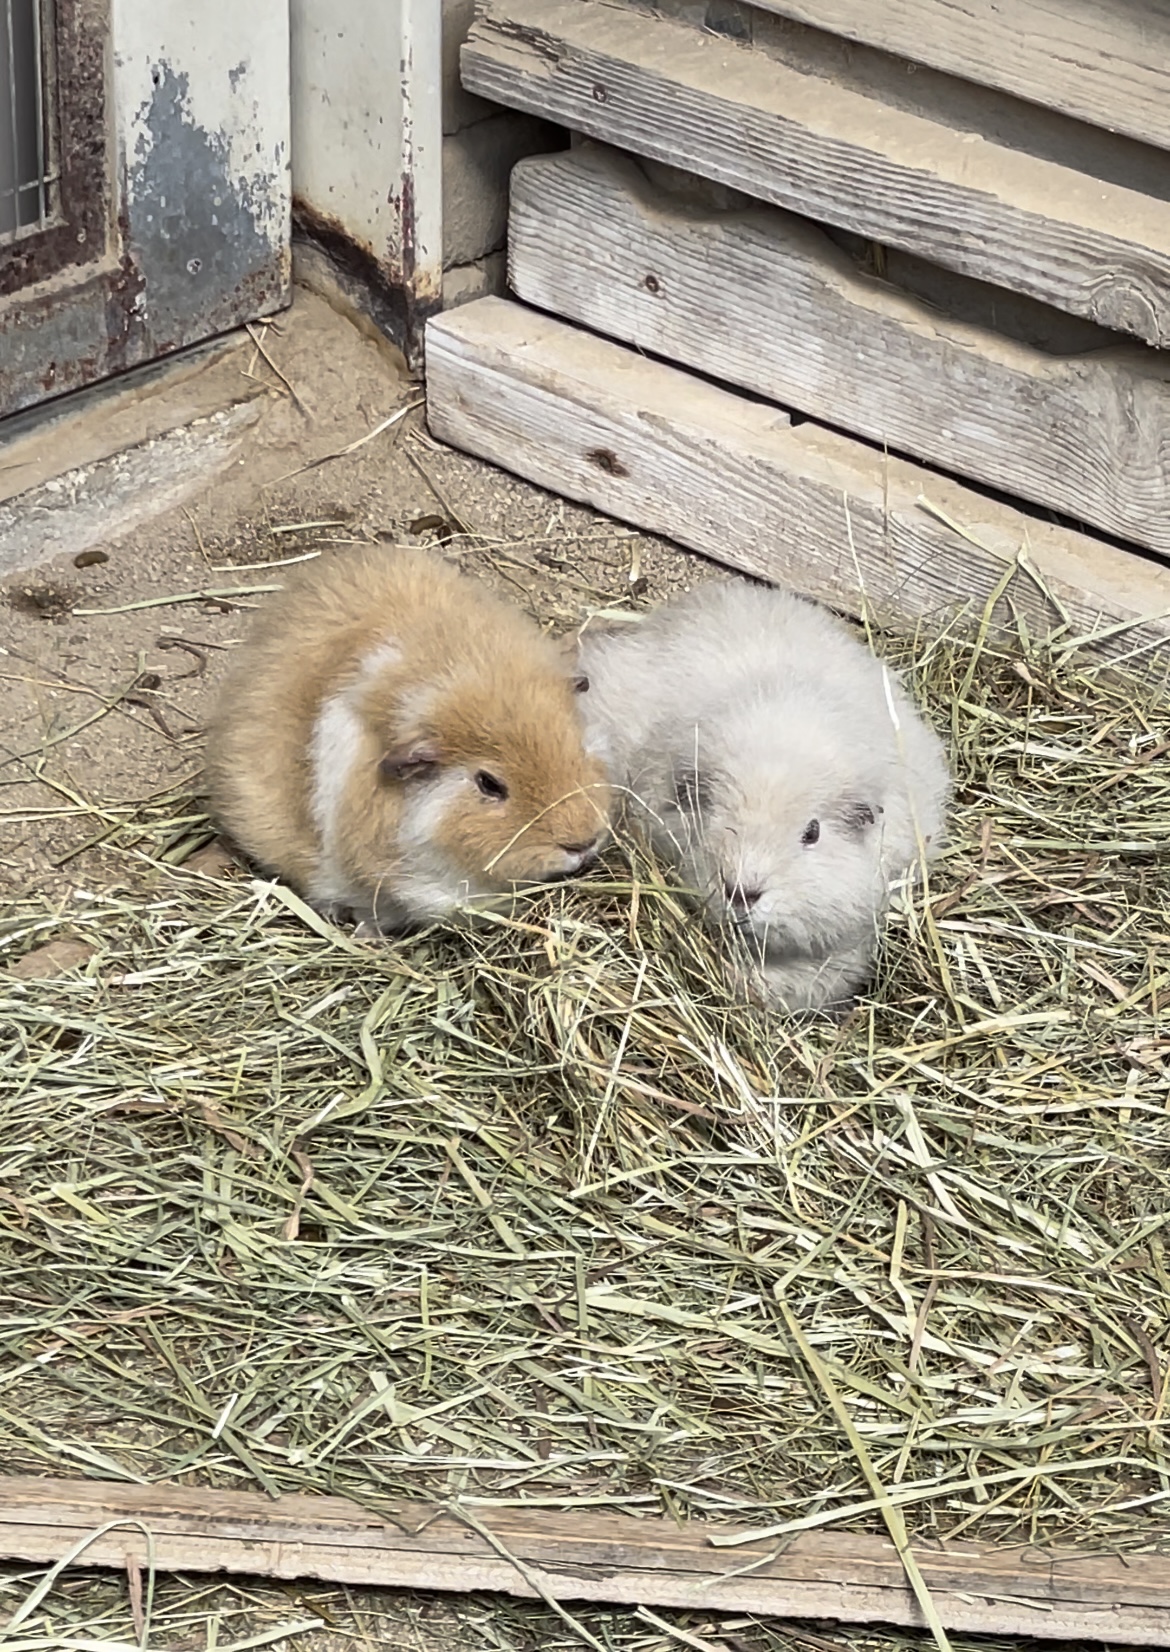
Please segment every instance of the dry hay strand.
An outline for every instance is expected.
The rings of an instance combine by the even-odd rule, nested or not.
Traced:
[[[6,918],[8,956],[65,935],[93,949],[71,975],[3,982],[0,1259],[4,1280],[0,1454],[9,1471],[338,1492],[376,1509],[401,1496],[674,1515],[784,1536],[816,1525],[881,1529],[876,1483],[914,1533],[1143,1548],[1164,1536],[1169,1133],[1170,710],[1155,685],[946,639],[926,647],[914,667],[922,697],[952,740],[959,786],[952,847],[922,893],[893,914],[876,986],[845,1022],[752,1014],[725,991],[717,948],[655,868],[622,860],[472,928],[369,947],[313,918],[286,890],[262,881],[217,886],[170,863],[207,828],[166,799],[136,827],[157,881],[149,898],[80,890],[61,913],[30,897]]]

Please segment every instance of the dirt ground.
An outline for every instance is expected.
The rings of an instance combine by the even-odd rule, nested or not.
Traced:
[[[176,369],[180,397],[202,416],[177,431],[54,477],[121,420],[131,429],[137,388],[114,386],[79,415],[31,432],[32,470],[48,479],[0,504],[0,552],[24,564],[0,580],[0,895],[39,889],[54,899],[95,883],[135,886],[145,873],[122,826],[145,801],[199,793],[202,727],[228,652],[288,561],[351,543],[444,543],[445,553],[521,601],[554,629],[569,629],[600,608],[642,604],[718,569],[430,441],[418,386],[407,377],[398,356],[312,294],[298,288],[294,307],[268,326],[239,334],[211,354],[205,367]],[[23,475],[0,446],[0,481]],[[21,463],[26,465],[31,438],[22,436]]]

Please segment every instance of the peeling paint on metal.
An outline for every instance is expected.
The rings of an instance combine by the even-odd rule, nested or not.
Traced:
[[[165,345],[184,331],[199,337],[223,327],[225,295],[261,293],[274,274],[274,248],[263,227],[274,219],[270,195],[275,183],[269,170],[232,176],[228,135],[207,130],[192,117],[188,74],[163,61],[151,69],[152,96],[137,116],[135,152],[125,171],[123,191],[127,214],[127,251],[140,270],[150,271],[133,299],[148,336]]]

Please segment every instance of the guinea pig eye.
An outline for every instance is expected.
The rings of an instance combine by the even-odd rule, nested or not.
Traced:
[[[481,770],[476,773],[474,778],[478,788],[484,797],[503,802],[508,796],[508,789],[505,783],[489,772]]]
[[[572,678],[571,685],[575,693],[581,694],[589,690],[590,684],[588,676],[583,673],[579,673]]]
[[[801,841],[804,846],[811,846],[818,841],[820,834],[820,825],[818,820],[814,818],[807,825],[802,834]]]

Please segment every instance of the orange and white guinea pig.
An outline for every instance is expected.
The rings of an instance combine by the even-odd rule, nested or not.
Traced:
[[[437,919],[478,898],[576,873],[594,857],[605,834],[611,800],[603,764],[587,747],[578,697],[589,685],[569,656],[522,612],[431,553],[372,548],[328,555],[297,570],[281,594],[267,602],[234,660],[209,729],[207,771],[213,808],[222,827],[256,863],[285,878],[318,908],[390,932]]]

